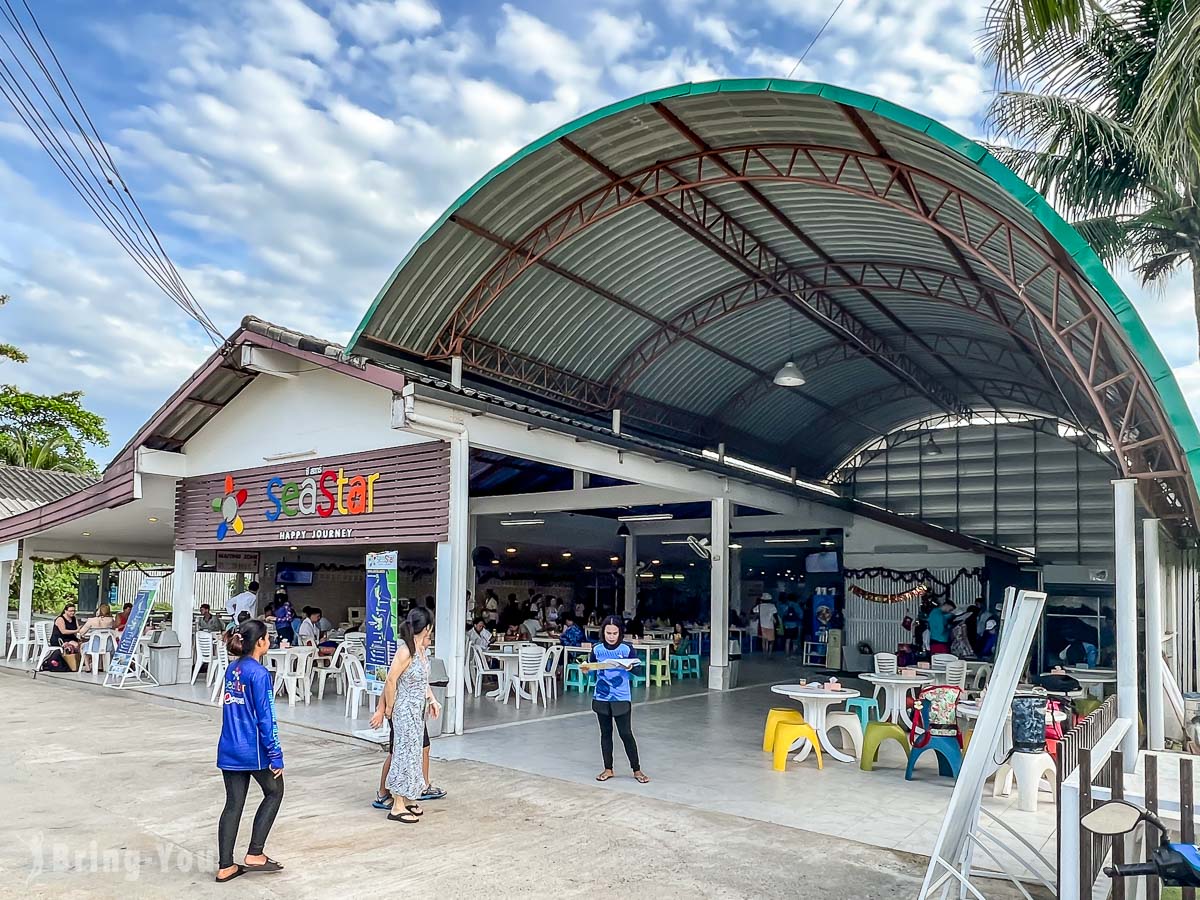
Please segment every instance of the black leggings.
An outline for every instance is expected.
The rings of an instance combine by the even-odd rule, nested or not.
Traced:
[[[233,856],[234,847],[251,777],[255,779],[263,792],[263,798],[255,814],[251,839],[247,855],[263,855],[266,840],[281,805],[284,789],[283,776],[276,777],[268,768],[256,771],[222,771],[227,798],[219,822],[218,836],[219,850],[219,867],[224,869],[234,865]]]
[[[631,729],[631,703],[627,701],[605,701],[593,700],[592,707],[598,718],[601,738],[601,745],[604,767],[610,771],[613,767],[613,728],[614,720],[631,767],[634,772],[641,771],[637,745]]]

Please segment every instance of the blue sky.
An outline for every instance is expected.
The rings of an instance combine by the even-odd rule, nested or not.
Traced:
[[[488,168],[540,134],[592,108],[656,87],[723,76],[785,76],[836,0],[702,0],[475,3],[454,0],[229,0],[219,3],[138,0],[38,0],[32,4],[125,175],[195,294],[226,333],[248,313],[335,340],[346,340],[375,293],[412,243],[454,198]],[[91,215],[7,107],[0,104],[0,288],[14,299],[0,314],[0,335],[32,357],[26,366],[3,364],[0,379],[45,392],[84,388],[89,405],[107,417],[118,448],[211,349],[205,339],[133,265]],[[982,120],[994,79],[976,54],[983,0],[848,0],[794,76],[845,85],[915,108],[975,138],[986,137]],[[1200,370],[1187,273],[1152,294],[1118,272],[1196,409],[1200,406]]]

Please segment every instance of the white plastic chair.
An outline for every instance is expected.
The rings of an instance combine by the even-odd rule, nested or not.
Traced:
[[[214,635],[210,632],[198,630],[195,634],[195,657],[193,670],[190,683],[194,685],[202,665],[208,665],[208,675],[212,674],[214,655]]]
[[[208,667],[207,682],[212,685],[211,702],[216,703],[224,689],[225,676],[229,663],[228,647],[223,639],[217,639],[214,644],[214,663]]]
[[[543,684],[543,696],[552,695],[554,699],[558,699],[558,667],[565,648],[561,644],[552,646],[548,649]]]
[[[544,681],[546,665],[546,650],[536,645],[520,645],[518,652],[518,662],[517,671],[513,679],[513,685],[516,696],[516,708],[520,708],[522,685],[528,685],[531,697],[536,706],[538,694],[542,693],[543,706],[547,706],[544,688]]]
[[[355,655],[347,653],[344,658],[344,665],[347,682],[346,701],[346,716],[357,719],[360,707],[364,699],[370,695],[365,669],[362,662]]]
[[[898,671],[897,658],[896,654],[879,652],[875,654],[873,658],[874,673],[878,675],[891,676],[895,676]],[[873,695],[874,699],[878,700],[880,695],[883,691],[883,686],[876,684]]]
[[[323,699],[326,680],[330,677],[334,677],[338,696],[344,692],[345,674],[345,660],[347,653],[347,647],[344,642],[336,648],[332,657],[324,657],[317,660],[314,669],[318,682],[318,701]]]
[[[939,653],[931,655],[931,667],[935,669],[944,669],[950,664],[958,661],[959,658],[953,654],[945,653]]]
[[[30,621],[9,621],[9,633],[7,659],[11,659],[14,654],[19,650],[18,660],[25,661],[34,653],[35,641],[31,632]]]
[[[33,627],[34,637],[30,655],[31,658],[36,658],[37,662],[34,669],[39,669],[51,650],[50,644],[51,624],[46,622],[34,622]]]
[[[979,691],[986,687],[992,672],[992,665],[989,663],[985,663],[977,667],[972,683],[972,691]]]
[[[91,671],[94,680],[98,680],[101,662],[107,663],[116,648],[115,632],[105,629],[87,634],[81,647],[81,655],[89,658]],[[79,671],[81,675],[86,674],[81,666]]]
[[[495,677],[497,689],[501,686],[502,670],[489,668],[481,649],[477,646],[470,646],[473,666],[474,694],[479,695],[482,691],[482,680],[487,677]]]
[[[347,646],[347,652],[357,657],[363,663],[365,672],[365,659],[366,655],[365,644],[366,637],[364,633],[358,632],[350,632],[345,635],[343,643]]]
[[[967,665],[965,661],[959,660],[955,660],[947,665],[944,674],[938,677],[938,682],[942,684],[956,687],[962,690],[966,690]]]
[[[297,695],[302,693],[305,705],[310,704],[311,688],[316,652],[316,646],[309,645],[303,647],[290,649],[284,658],[283,664],[277,676],[277,682],[284,687],[288,694],[289,706],[295,706]]]

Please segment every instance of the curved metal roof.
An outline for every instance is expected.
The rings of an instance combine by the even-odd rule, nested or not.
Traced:
[[[1039,195],[975,143],[923,116],[877,98],[822,84],[773,80],[727,80],[658,90],[609,106],[547,134],[488,173],[449,208],[410,251],[371,306],[350,343],[354,352],[444,368],[461,356],[465,379],[511,388],[594,417],[619,407],[625,427],[709,447],[723,440],[732,453],[820,478],[865,439],[927,415],[1006,411],[1052,415],[1076,423],[1113,447],[1120,470],[1139,479],[1143,500],[1156,514],[1189,528],[1195,522],[1200,435],[1169,369],[1131,304],[1086,244]],[[809,378],[802,388],[775,387],[770,376],[791,357]]]

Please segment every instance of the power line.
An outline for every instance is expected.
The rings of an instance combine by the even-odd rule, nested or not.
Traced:
[[[222,334],[185,282],[119,170],[109,150],[27,0],[20,0],[39,45],[26,27],[12,0],[0,0],[0,15],[12,30],[13,42],[0,32],[0,92],[82,201],[147,277],[183,312],[198,323],[215,345],[221,344]],[[43,56],[43,48],[53,62],[57,76]]]
[[[837,4],[791,69],[786,77],[790,79],[795,72],[799,67],[818,40],[822,35],[843,4],[845,0],[838,0]]]

